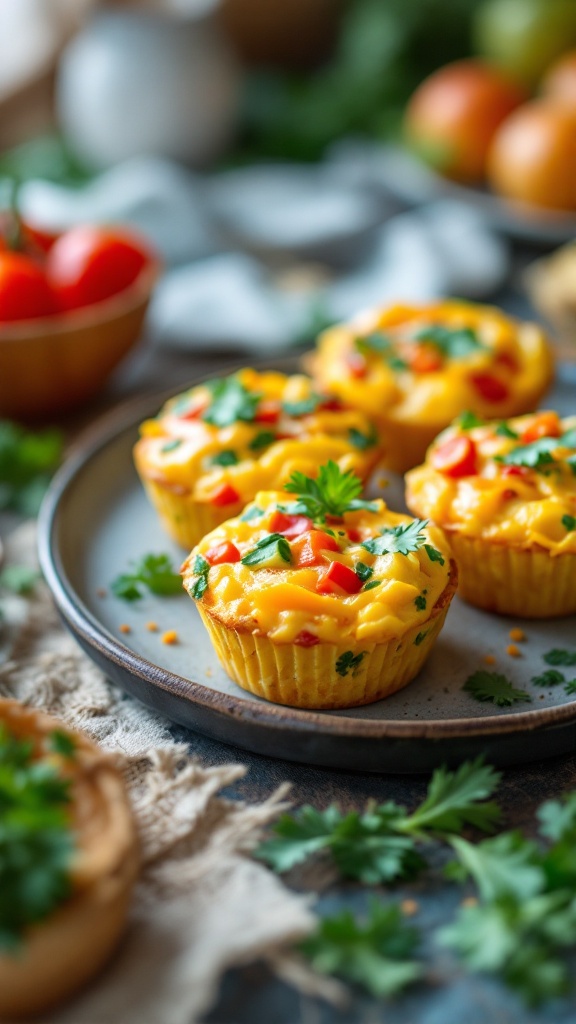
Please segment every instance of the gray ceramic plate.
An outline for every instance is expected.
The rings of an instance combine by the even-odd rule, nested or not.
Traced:
[[[391,146],[386,148],[386,157],[381,162],[383,184],[398,198],[410,204],[426,202],[440,198],[459,199],[476,209],[496,228],[513,237],[540,244],[558,245],[573,241],[576,236],[576,215],[537,208],[527,204],[504,199],[485,189],[471,187],[454,182],[438,174],[401,147]]]
[[[420,772],[482,753],[493,763],[507,764],[576,751],[576,701],[559,686],[544,689],[530,681],[547,667],[541,657],[549,648],[576,646],[575,618],[545,622],[512,621],[477,611],[455,599],[435,650],[418,678],[406,689],[384,701],[366,707],[338,712],[310,712],[273,705],[247,694],[231,682],[220,667],[192,601],[185,594],[174,598],[147,597],[131,605],[109,594],[110,580],[147,552],[168,552],[179,565],[183,552],[163,535],[133,469],[131,453],[140,420],[156,412],[165,396],[157,396],[119,410],[83,438],[52,484],[40,516],[40,559],[62,617],[83,648],[113,680],[154,709],[181,724],[225,742],[266,755],[330,767],[392,772]],[[487,654],[495,656],[495,667],[532,696],[531,702],[500,709],[489,703],[479,703],[461,689],[468,675],[483,666]],[[565,377],[547,403],[563,412],[573,411],[574,378]],[[520,626],[527,632],[520,659],[505,654],[511,627]],[[170,647],[161,642],[161,630],[177,629],[180,643]],[[388,503],[401,508],[401,487],[391,486]],[[146,629],[149,621],[158,623],[158,633]],[[129,635],[119,631],[122,624],[130,626]]]

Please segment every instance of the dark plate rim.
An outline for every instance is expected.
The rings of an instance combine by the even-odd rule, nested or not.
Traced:
[[[169,671],[137,654],[112,635],[86,607],[67,577],[57,545],[57,530],[61,506],[80,472],[84,471],[92,459],[123,433],[135,429],[141,420],[152,415],[170,397],[214,375],[213,373],[195,377],[188,383],[129,400],[105,414],[80,434],[71,447],[64,463],[55,475],[42,504],[38,520],[38,551],[41,570],[61,615],[76,636],[81,638],[88,650],[131,674],[136,679],[187,701],[214,716],[275,729],[290,729],[295,735],[317,733],[334,737],[355,737],[375,740],[398,739],[412,740],[417,739],[440,740],[454,738],[504,736],[576,722],[576,700],[554,708],[543,708],[483,718],[461,718],[419,721],[369,720],[298,709],[266,702],[258,703],[241,696],[223,693]],[[277,360],[255,365],[259,369],[295,369],[295,360]],[[247,364],[243,362],[225,369],[228,374]]]

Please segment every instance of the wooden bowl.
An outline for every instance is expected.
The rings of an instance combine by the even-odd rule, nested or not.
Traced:
[[[66,314],[0,325],[0,416],[28,420],[40,419],[64,413],[80,406],[98,393],[111,373],[138,339],[159,269],[158,264],[152,263],[145,267],[132,285],[106,300]]]

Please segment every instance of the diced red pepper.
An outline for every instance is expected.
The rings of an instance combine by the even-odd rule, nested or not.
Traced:
[[[411,346],[407,354],[410,369],[415,373],[422,374],[440,370],[443,364],[442,355],[437,349],[429,345],[422,344]]]
[[[359,530],[354,528],[349,527],[347,531],[349,539],[354,543],[360,542],[362,536]]]
[[[209,403],[205,400],[197,400],[192,406],[183,412],[178,414],[178,419],[188,420],[198,419],[208,407]]]
[[[518,496],[518,492],[511,488],[507,488],[502,491],[502,499],[506,501],[511,500]]]
[[[295,561],[295,565],[299,568],[323,564],[325,560],[324,551],[338,551],[339,547],[335,538],[323,531],[312,529],[300,535],[293,543],[291,548]]]
[[[444,442],[432,451],[431,462],[435,469],[450,477],[457,478],[472,475],[476,472],[476,449],[473,441],[467,435],[455,435]]]
[[[358,379],[361,379],[365,377],[367,373],[367,364],[365,358],[360,353],[354,352],[350,352],[346,357],[346,365],[351,376]]]
[[[259,423],[267,423],[274,424],[279,420],[281,411],[281,406],[278,401],[270,399],[262,399],[257,407],[254,420]]]
[[[516,372],[518,369],[518,363],[516,358],[510,353],[503,351],[495,354],[494,361],[496,364],[505,368],[511,372]]]
[[[305,630],[303,630],[295,637],[294,642],[296,645],[308,648],[317,645],[320,641],[319,637]]]
[[[293,539],[310,530],[313,528],[313,521],[309,517],[302,515],[291,515],[283,513],[275,510],[270,519],[268,528],[271,533],[278,533],[283,535],[289,539]]]
[[[504,401],[508,398],[510,393],[509,388],[503,381],[489,373],[479,372],[470,375],[470,379],[472,384],[482,399],[490,403],[498,403]]]
[[[348,594],[354,594],[359,592],[363,586],[363,582],[352,569],[340,562],[333,561],[325,572],[321,576],[316,587],[317,592],[323,594],[338,593],[342,591]]]
[[[521,435],[521,441],[526,444],[536,441],[544,437],[551,437],[556,438],[561,436],[561,426],[558,414],[552,411],[546,411],[537,414]]]
[[[317,407],[318,411],[342,411],[342,403],[340,399],[336,397],[326,397],[320,401]]]
[[[517,465],[506,465],[501,468],[501,475],[507,477],[525,477],[530,475],[531,471],[529,467]]]
[[[203,556],[210,565],[214,565],[238,562],[241,557],[239,550],[231,541],[224,541],[209,549]]]
[[[240,496],[233,486],[226,482],[219,486],[212,495],[210,500],[213,505],[220,507],[237,503],[240,501]]]

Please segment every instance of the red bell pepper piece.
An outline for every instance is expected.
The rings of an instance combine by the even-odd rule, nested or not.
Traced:
[[[295,560],[295,564],[298,568],[324,564],[324,551],[340,551],[336,539],[323,531],[311,529],[300,535],[291,546]]]
[[[294,639],[294,643],[299,646],[306,647],[311,647],[317,645],[320,641],[319,637],[303,629]]]
[[[281,410],[281,406],[278,401],[270,399],[262,399],[257,407],[254,418],[255,422],[262,423],[268,423],[273,424],[277,422],[280,417]]]
[[[213,505],[220,507],[237,503],[240,501],[240,496],[234,487],[226,482],[218,487],[212,495],[210,500]]]
[[[345,358],[346,365],[351,376],[357,379],[361,379],[365,377],[367,373],[367,364],[365,358],[360,354],[356,352],[350,352]]]
[[[339,593],[341,589],[348,594],[354,594],[359,592],[363,586],[363,582],[352,569],[340,562],[332,561],[326,572],[322,574],[316,586],[317,592],[322,594]]]
[[[552,411],[546,411],[537,414],[531,424],[528,425],[521,435],[521,441],[526,444],[536,441],[544,437],[549,437],[558,438],[561,434],[561,427],[559,418],[557,413]]]
[[[204,557],[210,565],[214,565],[238,562],[241,557],[239,550],[231,541],[224,541],[211,548],[205,553]]]
[[[293,539],[310,530],[313,528],[313,521],[309,517],[302,515],[291,515],[276,510],[272,515],[270,519],[268,528],[271,533],[280,533],[289,539]]]
[[[418,374],[433,372],[440,370],[443,364],[443,360],[439,351],[431,346],[423,344],[413,346],[409,349],[408,356],[409,367],[412,371]]]
[[[470,379],[472,384],[482,399],[490,403],[498,403],[504,401],[508,398],[510,393],[509,388],[503,381],[489,373],[481,372],[470,374]]]

